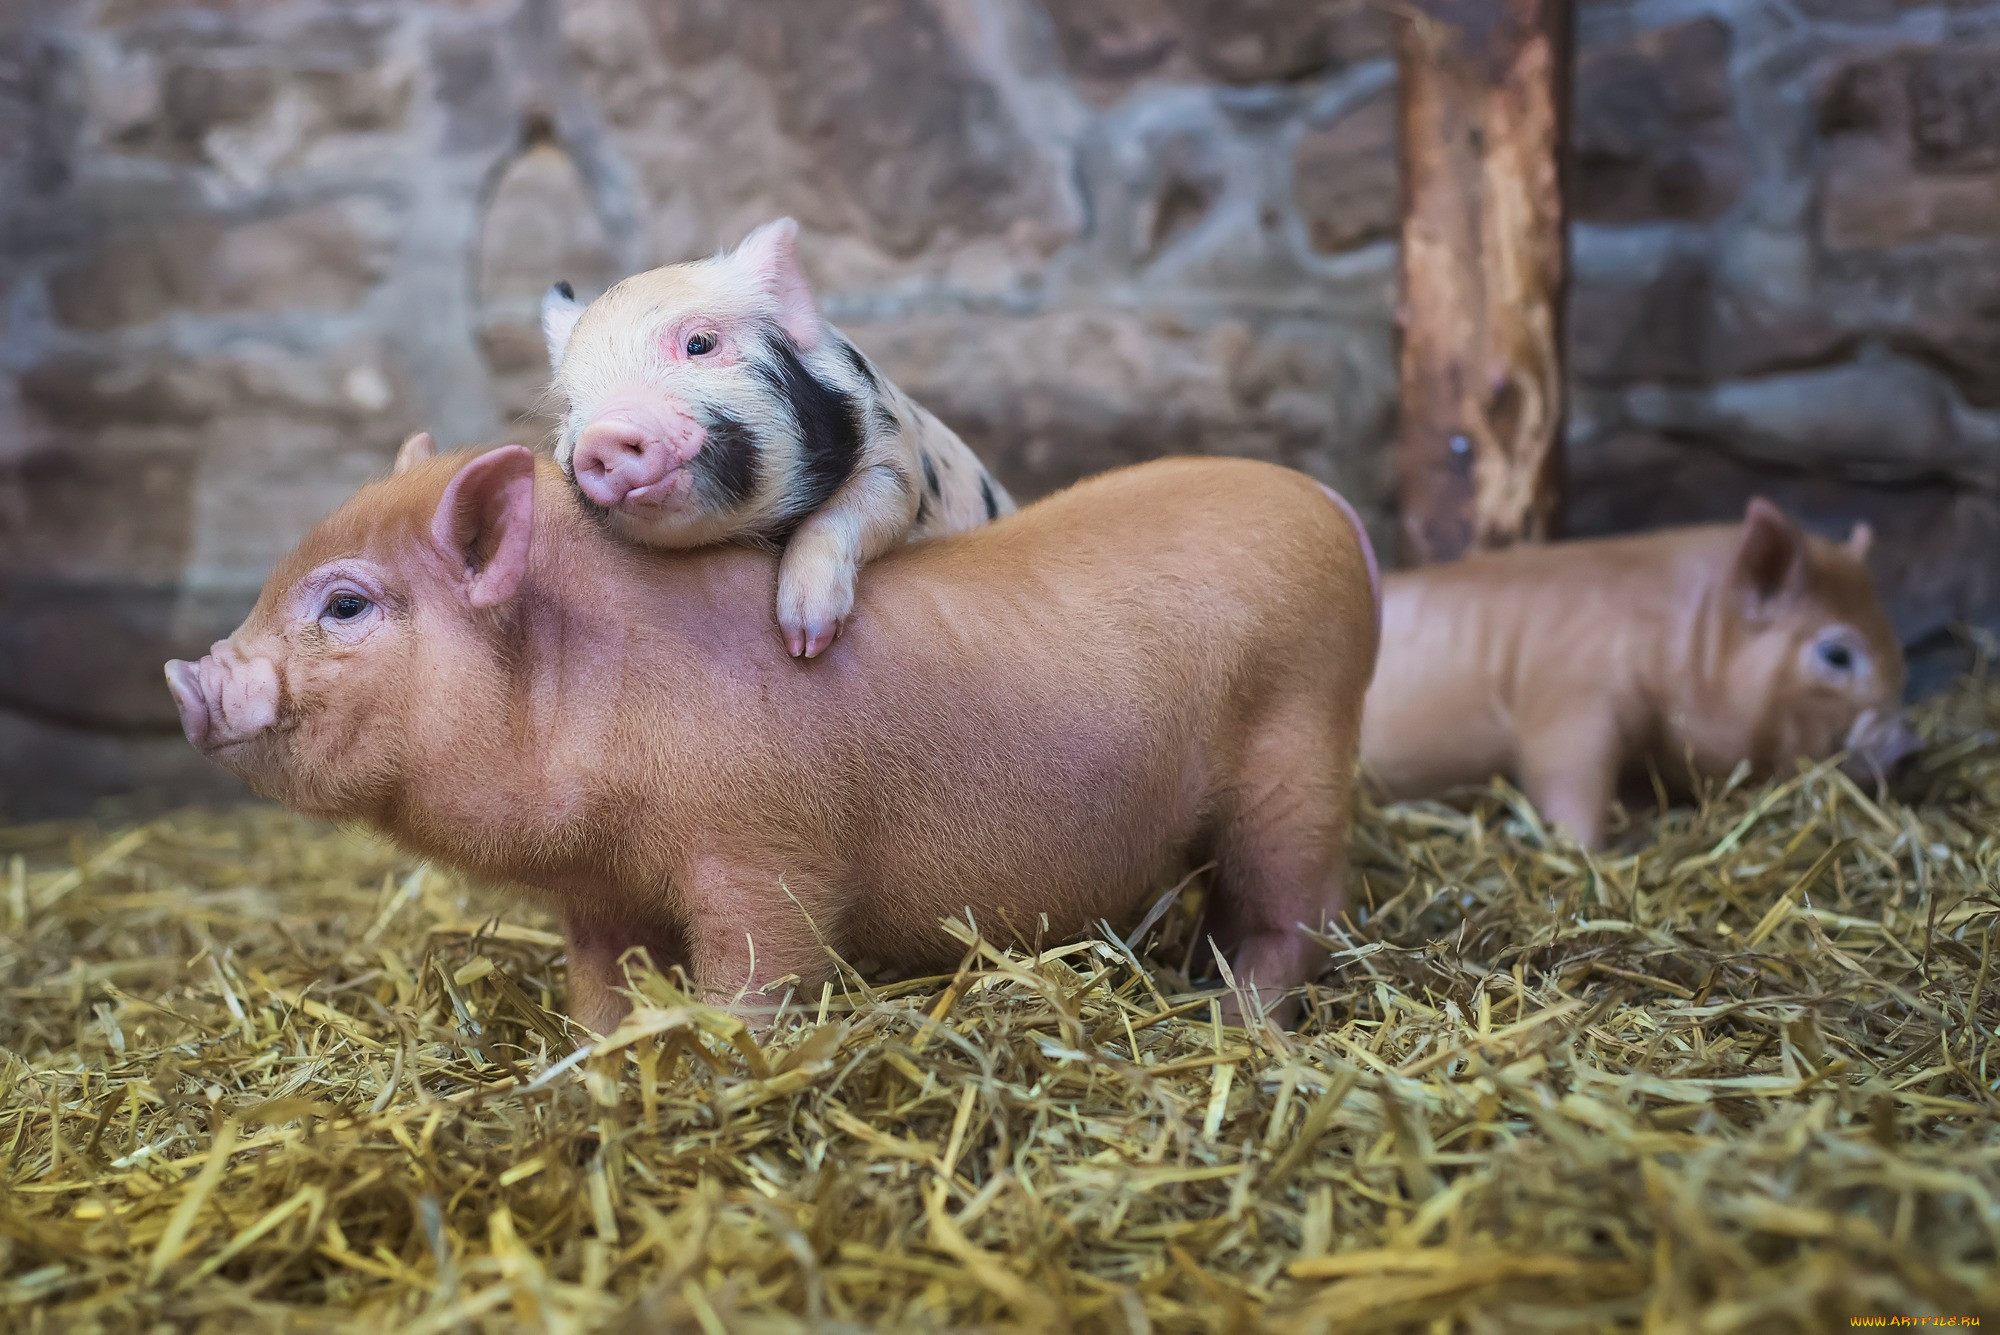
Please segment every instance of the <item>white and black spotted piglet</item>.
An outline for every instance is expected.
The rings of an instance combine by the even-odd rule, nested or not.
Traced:
[[[781,543],[776,619],[793,656],[814,657],[832,643],[853,606],[858,570],[898,542],[965,530],[1014,510],[1012,500],[958,436],[887,380],[819,312],[796,258],[797,225],[787,217],[757,228],[736,250],[627,277],[585,308],[562,283],[544,297],[543,323],[557,390],[568,403],[555,456],[586,498],[605,510],[614,529],[647,546],[686,548],[725,540]]]

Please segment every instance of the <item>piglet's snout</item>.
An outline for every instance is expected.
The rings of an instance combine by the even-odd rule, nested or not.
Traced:
[[[192,744],[206,752],[247,741],[275,724],[280,693],[276,669],[268,658],[241,658],[226,641],[217,643],[209,654],[197,662],[171,660],[165,667],[167,682],[179,712],[185,735]]]
[[[675,475],[699,449],[706,434],[692,416],[669,405],[616,404],[601,410],[579,435],[572,466],[578,487],[595,504],[611,509],[627,503],[644,504],[663,500],[673,490]]]
[[[210,715],[206,699],[201,690],[199,664],[184,660],[171,660],[164,666],[168,687],[177,707],[185,736],[196,748],[204,748],[210,725]]]
[[[1856,779],[1871,782],[1882,782],[1893,776],[1902,764],[1921,749],[1922,741],[1899,711],[1885,716],[1869,711],[1856,720],[1845,742],[1850,756],[1842,768]]]

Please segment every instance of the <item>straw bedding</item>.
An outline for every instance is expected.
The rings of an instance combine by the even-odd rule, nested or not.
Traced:
[[[1825,1330],[1859,1318],[2000,1314],[2000,980],[1993,947],[2000,924],[2000,688],[1980,678],[1929,708],[1921,771],[1882,803],[1825,767],[1645,819],[1619,852],[1591,860],[1546,838],[1520,802],[1499,791],[1466,814],[1425,806],[1366,812],[1355,838],[1355,902],[1298,1034],[1228,1030],[1186,978],[1197,877],[1136,945],[1104,937],[1029,957],[969,944],[956,976],[798,996],[763,1037],[646,973],[633,1020],[581,1056],[563,1019],[560,944],[536,912],[370,842],[259,809],[120,827],[33,827],[0,832],[0,1325],[18,1331],[159,1329],[772,1331],[796,1329],[1359,1330]]]

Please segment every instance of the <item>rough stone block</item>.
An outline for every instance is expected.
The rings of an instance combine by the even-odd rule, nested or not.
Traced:
[[[429,56],[439,100],[446,114],[445,142],[453,149],[487,148],[505,141],[516,129],[511,123],[509,93],[501,64],[500,46],[491,30],[475,29],[446,29],[432,34]]]
[[[150,441],[97,440],[88,451],[51,447],[25,452],[0,466],[0,574],[74,578],[86,581],[138,579],[170,585],[189,549],[191,500],[198,457],[192,441],[155,430]]]
[[[1931,170],[1961,171],[2000,168],[2000,47],[1912,52],[1906,63],[1911,135],[1918,165]]]
[[[1193,74],[1240,84],[1292,80],[1389,54],[1393,16],[1386,7],[1346,0],[1047,0],[1046,8],[1065,59],[1078,76],[1100,84],[1105,95],[1145,76],[1182,77]]]
[[[876,0],[834,7],[814,0],[744,0],[725,6],[699,0],[646,7],[660,57],[669,68],[703,64],[715,58],[755,73],[763,87],[738,90],[764,105],[737,117],[737,133],[749,133],[762,120],[795,149],[753,144],[750,162],[772,167],[795,160],[808,168],[810,185],[822,198],[844,201],[846,219],[892,256],[913,256],[942,231],[958,238],[1006,230],[1022,221],[1048,221],[1059,189],[1049,165],[1039,157],[994,84],[981,73],[936,0]],[[740,154],[745,146],[695,143],[687,147],[710,150],[695,170],[725,181],[746,165],[714,162],[723,152]],[[615,72],[593,60],[584,77],[604,77]],[[698,177],[673,179],[676,192]],[[662,109],[647,108],[649,122]]]
[[[1354,106],[1335,119],[1309,128],[1296,147],[1293,165],[1296,204],[1307,225],[1310,242],[1315,250],[1330,254],[1396,236],[1398,226],[1399,134],[1395,91],[1390,88]]]
[[[138,351],[106,344],[54,354],[22,371],[18,384],[21,401],[52,429],[61,432],[90,432],[115,425],[146,433],[162,427],[194,427],[245,405],[353,427],[393,414],[403,375],[390,361],[379,334],[334,345],[295,342],[252,334],[219,341],[217,345],[196,352],[155,345]],[[79,440],[75,447],[81,455],[92,442]]]
[[[1862,483],[1900,485],[1947,477],[1968,486],[1990,486],[2000,478],[2000,414],[1968,411],[1945,379],[1920,364],[1871,345],[1857,358],[1832,366],[1689,387],[1636,386],[1624,391],[1624,411],[1633,424],[1657,432],[1727,440],[1738,454],[1776,466],[1789,466]]]
[[[601,291],[620,276],[596,203],[571,157],[557,145],[544,142],[532,146],[507,165],[485,209],[479,239],[479,298],[485,305],[520,300],[533,310],[551,283],[565,279],[587,296]]]
[[[1718,19],[1705,18],[1667,27],[1644,30],[1623,42],[1590,46],[1579,53],[1575,77],[1572,136],[1575,159],[1573,217],[1583,221],[1621,223],[1659,218],[1706,220],[1720,215],[1736,200],[1747,172],[1735,134],[1728,70],[1731,30]]]
[[[1295,79],[1352,63],[1389,54],[1391,16],[1382,7],[1345,0],[1175,0],[1172,6],[1182,27],[1184,46],[1206,72],[1228,81],[1243,83]]]
[[[1956,238],[1991,242],[2000,236],[2000,47],[1988,44],[1949,50],[1906,49],[1854,60],[1828,79],[1818,107],[1818,126],[1825,140],[1821,226],[1828,246],[1840,251],[1887,250]]]
[[[177,619],[177,568],[170,568],[156,582],[85,582],[0,574],[0,706],[66,725],[96,728],[168,728],[178,719],[160,672],[170,657],[199,656],[216,639],[232,631],[234,624],[189,626]]]
[[[1812,19],[1857,24],[1894,22],[1901,14],[1912,10],[1927,9],[1963,10],[1988,6],[1992,0],[1792,0],[1798,11]]]
[[[33,25],[24,23],[0,28],[0,198],[20,200],[53,196],[72,183],[87,115],[83,74],[71,46]]]
[[[152,14],[124,13],[115,5],[97,20],[115,46],[97,48],[91,109],[96,122],[122,150],[150,152],[177,163],[219,166],[235,176],[297,164],[317,141],[328,136],[375,133],[401,126],[413,97],[413,66],[394,52],[392,37],[399,20],[394,8],[373,6],[344,12],[285,12],[278,6],[241,6],[232,15],[172,5]]]
[[[161,76],[161,120],[158,128],[184,156],[199,157],[206,137],[217,128],[248,123],[265,114],[280,89],[279,71],[268,67],[224,65],[191,61],[170,65]]]
[[[1962,241],[1908,248],[1891,254],[1856,252],[1832,257],[1823,300],[1829,308],[1879,333],[1889,344],[1946,375],[1969,404],[1980,409],[2000,409],[2000,236],[1984,244]]]
[[[1848,306],[1818,286],[1818,276],[1808,273],[1800,283],[1777,280],[1757,245],[1758,233],[1590,228],[1573,231],[1568,335],[1572,377],[1579,383],[1657,382],[1687,384],[1751,376],[1833,361],[1852,351],[1871,325],[1858,303]]]
[[[296,211],[229,224],[207,218],[134,222],[115,227],[101,242],[56,271],[50,279],[50,298],[58,319],[75,329],[100,330],[147,322],[178,308],[215,312],[302,309],[338,310],[355,305],[387,273],[396,213],[380,198],[358,194]]]
[[[1924,178],[1904,173],[1905,160],[1893,153],[1862,149],[1845,152],[1828,176],[1823,212],[1823,228],[1828,245],[1839,250],[1886,250],[1948,238],[1987,239],[2000,236],[2000,172],[1967,177]]]
[[[1313,317],[1240,318],[1092,308],[1035,316],[903,320],[884,326],[850,323],[847,331],[891,377],[926,403],[978,450],[1018,498],[1038,497],[1096,471],[1171,453],[1223,453],[1270,459],[1304,469],[1348,491],[1363,512],[1381,514],[1385,508],[1393,386],[1389,328]]]

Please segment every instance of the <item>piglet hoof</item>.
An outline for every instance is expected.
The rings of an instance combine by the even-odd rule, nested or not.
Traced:
[[[792,657],[810,660],[820,655],[834,642],[843,627],[843,623],[837,620],[831,622],[814,624],[796,629],[786,629],[785,636],[788,650]]]
[[[778,620],[789,652],[794,658],[812,659],[824,652],[840,634],[853,604],[852,586],[827,588],[812,592],[788,588],[782,580]]]

